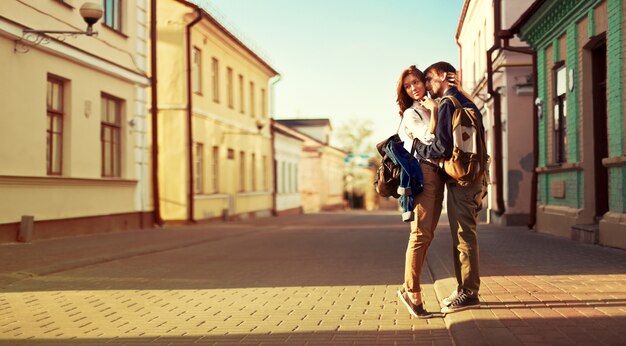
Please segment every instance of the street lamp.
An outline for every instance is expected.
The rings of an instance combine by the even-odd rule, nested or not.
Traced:
[[[73,36],[80,35],[93,36],[99,34],[93,30],[93,25],[102,17],[104,12],[102,7],[99,3],[91,2],[86,2],[81,7],[79,11],[87,25],[86,31],[45,30],[24,29],[21,38],[15,42],[15,52],[24,53],[29,52],[29,46],[36,46],[42,44],[44,45],[49,43],[50,37],[46,34],[61,35],[55,38],[64,42],[66,36]]]

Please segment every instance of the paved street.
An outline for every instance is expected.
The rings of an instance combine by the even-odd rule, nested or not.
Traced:
[[[626,251],[586,245],[531,232],[523,228],[482,227],[480,231],[483,308],[422,320],[411,318],[394,294],[401,283],[408,228],[397,213],[341,212],[271,218],[49,240],[27,244],[0,244],[0,344],[15,345],[149,344],[154,345],[453,345],[626,344]],[[444,215],[428,258],[428,268],[422,276],[427,310],[438,311],[438,301],[453,289],[448,231]]]

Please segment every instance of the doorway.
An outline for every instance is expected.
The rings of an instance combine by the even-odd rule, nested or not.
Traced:
[[[593,108],[593,128],[594,162],[595,180],[594,185],[596,205],[595,212],[596,221],[602,217],[609,209],[608,184],[608,169],[602,165],[602,159],[608,157],[607,106],[607,95],[606,91],[607,77],[606,39],[601,39],[591,50],[592,72]]]

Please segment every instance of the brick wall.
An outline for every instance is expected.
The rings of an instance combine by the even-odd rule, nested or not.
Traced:
[[[623,27],[625,23],[623,16],[623,0],[607,0],[608,10],[607,50],[608,62],[607,73],[608,117],[609,157],[623,156],[624,152],[624,90],[623,86],[624,70],[623,57],[624,59],[624,40]],[[625,186],[626,169],[622,166],[609,168],[609,210],[617,212],[626,212],[626,192],[624,192]]]

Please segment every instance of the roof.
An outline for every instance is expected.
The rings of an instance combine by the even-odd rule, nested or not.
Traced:
[[[272,67],[247,46],[238,38],[221,24],[221,23],[202,8],[186,0],[176,0],[180,3],[192,8],[200,13],[205,18],[213,24],[223,33],[240,47],[247,52],[256,60],[261,64],[267,68],[275,75],[279,75],[279,73]]]
[[[327,126],[332,128],[329,118],[318,118],[316,119],[277,119],[276,121],[287,126],[292,127],[312,127]]]
[[[272,118],[271,123],[272,127],[275,131],[284,135],[298,140],[304,142],[306,137],[311,137],[298,131],[286,125],[280,123],[273,119]]]
[[[543,4],[546,0],[536,0],[512,25],[509,30],[513,34],[518,34],[521,28],[537,11]]]

